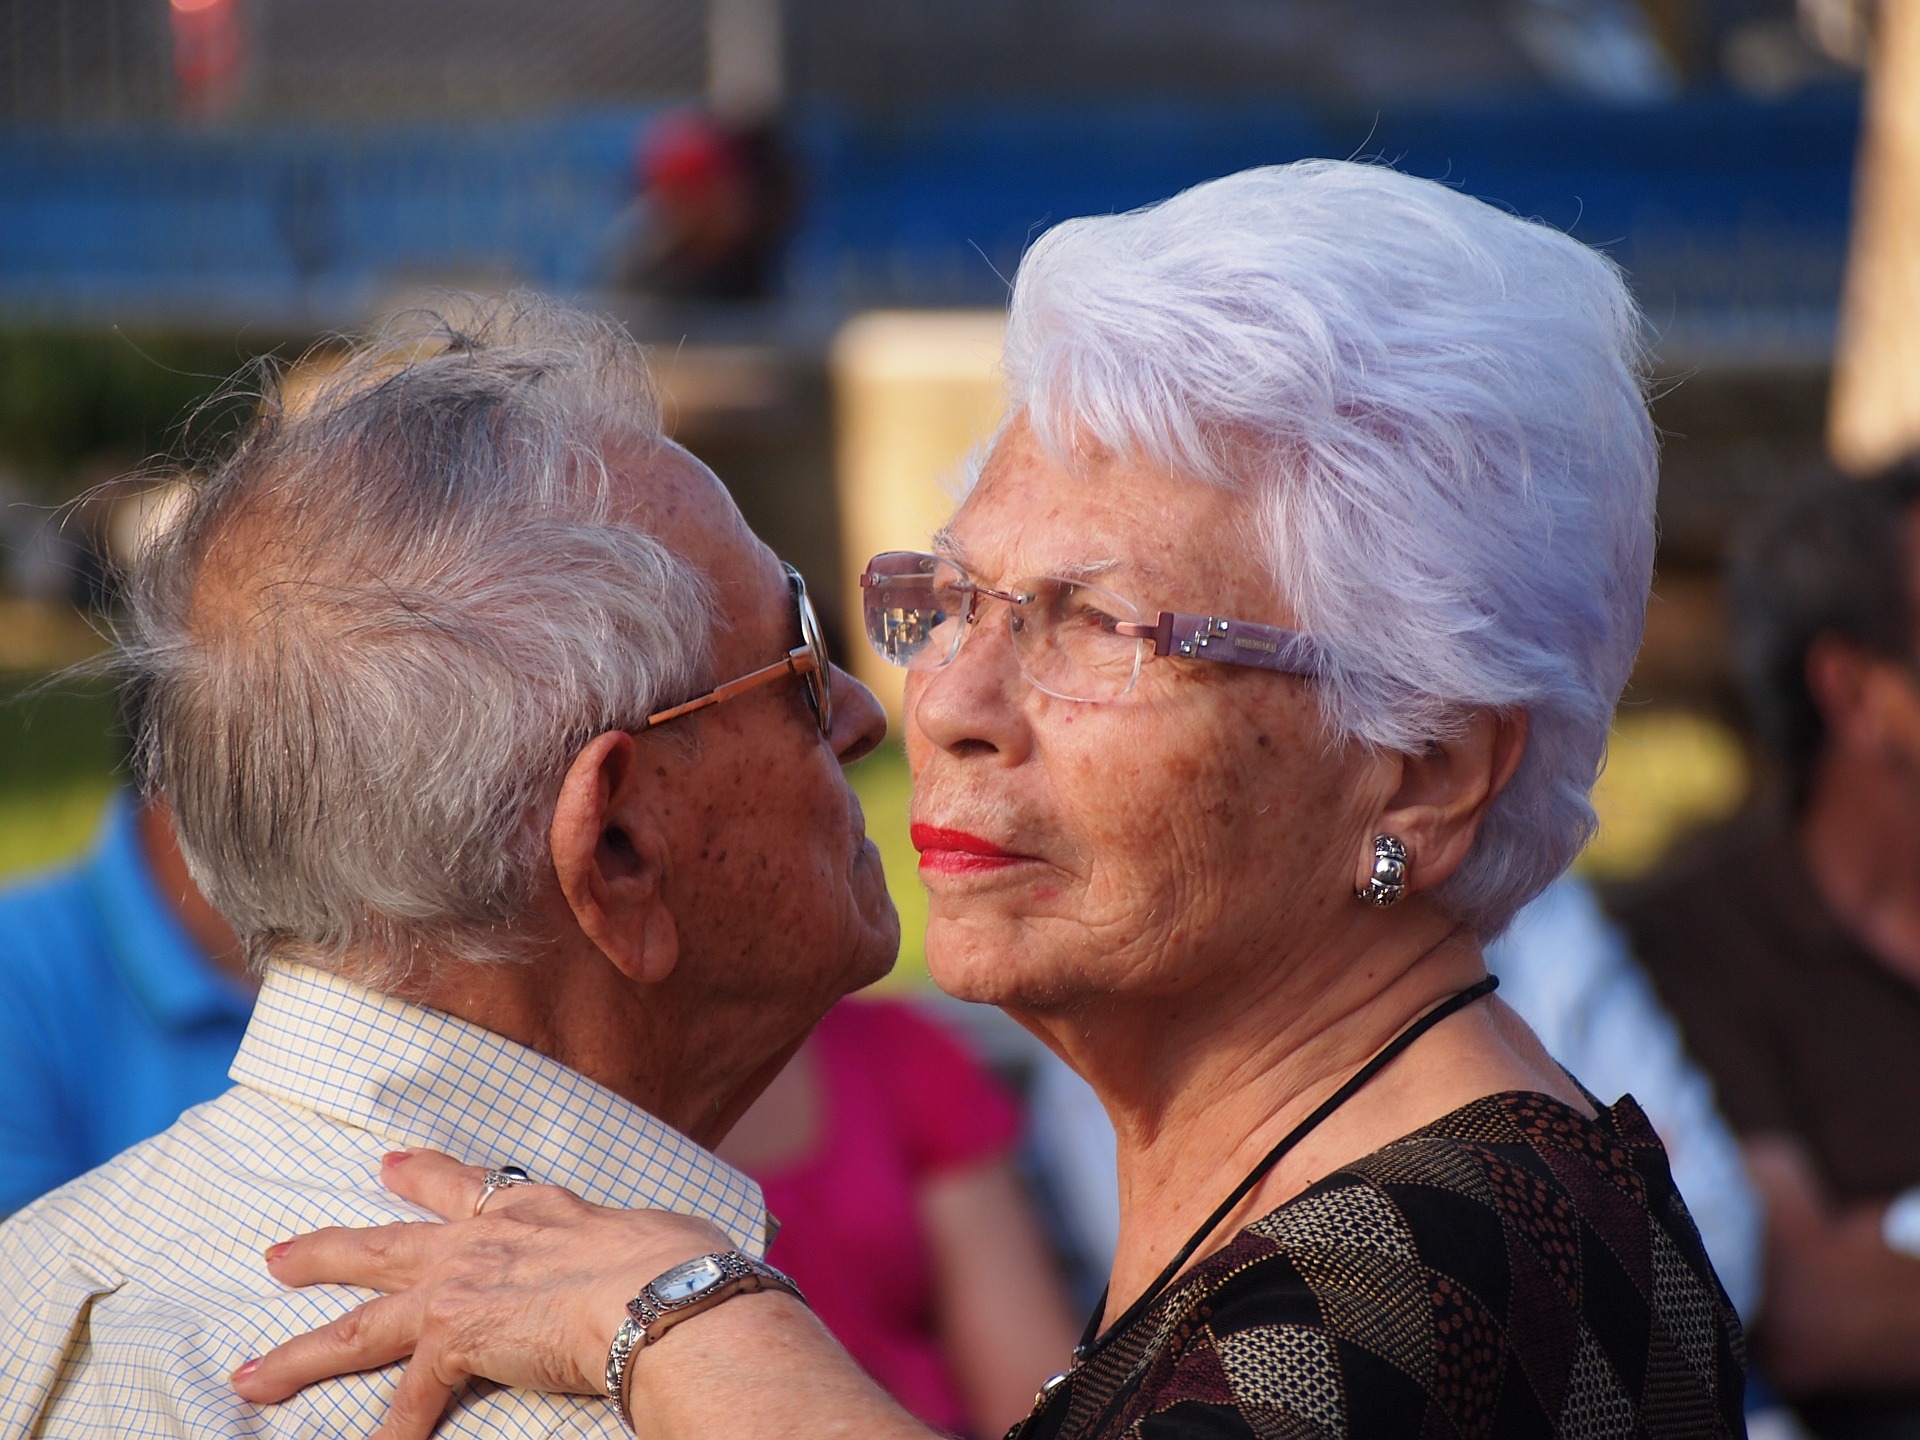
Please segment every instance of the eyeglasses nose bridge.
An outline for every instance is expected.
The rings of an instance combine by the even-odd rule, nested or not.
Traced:
[[[1016,661],[1024,674],[1024,661],[1018,661],[1018,612],[1021,607],[1032,602],[1037,596],[1019,591],[995,589],[968,578],[961,586],[966,596],[966,608],[963,627],[957,633],[951,650],[942,664],[942,668],[957,659],[963,642],[968,632],[978,624],[980,600],[984,597],[999,600],[1007,604],[1009,638],[1015,641]]]
[[[1031,594],[996,589],[982,585],[977,582],[969,581],[967,585],[968,600],[967,623],[971,625],[978,620],[978,601],[982,596],[1003,601],[1012,609],[1032,602],[1036,597]]]

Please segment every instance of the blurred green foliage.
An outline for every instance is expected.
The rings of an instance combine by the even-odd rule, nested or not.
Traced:
[[[202,453],[229,434],[252,406],[244,396],[198,409],[256,357],[278,348],[264,338],[257,343],[176,334],[146,335],[117,332],[0,331],[0,464],[33,491],[46,496],[66,495],[89,461],[99,456],[125,468],[160,457]]]
[[[911,843],[909,832],[910,774],[903,747],[896,741],[889,741],[850,768],[848,775],[865,811],[867,833],[878,848],[901,923],[901,951],[894,971],[881,985],[908,987],[928,982],[925,955],[925,936],[928,913],[928,894],[918,878],[918,856]]]
[[[44,867],[73,856],[89,842],[104,803],[119,778],[125,744],[119,733],[116,705],[111,688],[102,682],[13,676],[0,679],[0,876]]]

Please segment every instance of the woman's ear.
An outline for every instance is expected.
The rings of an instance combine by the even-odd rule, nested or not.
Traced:
[[[1393,836],[1408,848],[1408,887],[1428,891],[1443,882],[1464,862],[1490,806],[1511,779],[1525,751],[1530,721],[1525,711],[1475,710],[1455,737],[1431,745],[1419,753],[1402,755],[1398,787],[1377,819],[1377,833]],[[1373,866],[1372,837],[1368,835],[1355,889],[1363,889]]]
[[[637,743],[631,734],[614,730],[596,737],[578,753],[562,781],[550,830],[550,850],[562,895],[582,933],[627,977],[645,985],[661,982],[673,971],[678,959],[678,928],[663,896],[668,862],[666,840],[645,792]]]

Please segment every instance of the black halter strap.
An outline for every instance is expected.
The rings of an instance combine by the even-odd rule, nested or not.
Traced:
[[[1279,1141],[1255,1166],[1196,1231],[1142,1295],[1103,1332],[1098,1329],[1108,1296],[1104,1289],[1073,1356],[1076,1363],[1084,1360],[1104,1339],[1124,1330],[1158,1300],[1196,1251],[1281,1159],[1311,1132],[1403,1052],[1437,1024],[1498,988],[1498,977],[1491,975],[1447,998],[1408,1025],[1317,1108]]]

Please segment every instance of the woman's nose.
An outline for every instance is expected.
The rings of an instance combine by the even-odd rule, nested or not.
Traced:
[[[982,615],[952,660],[937,669],[909,673],[906,690],[906,722],[910,752],[916,739],[954,754],[1000,754],[1013,756],[1021,752],[1026,722],[1019,704],[1030,685],[1022,673],[1007,622],[997,615]]]

